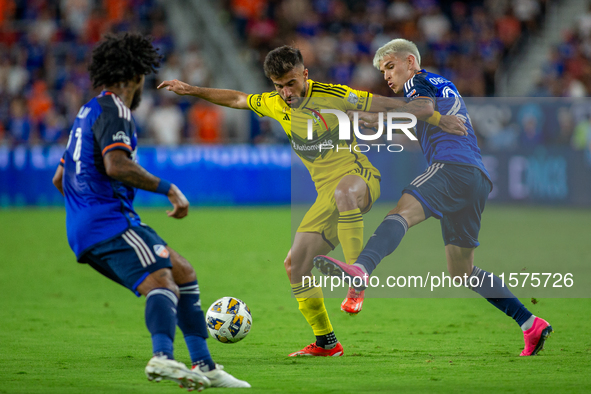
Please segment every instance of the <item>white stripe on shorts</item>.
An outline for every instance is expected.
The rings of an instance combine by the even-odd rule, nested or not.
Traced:
[[[150,248],[145,242],[134,230],[130,229],[129,229],[127,233],[131,238],[135,239],[139,247],[144,250],[147,256],[148,256],[151,263],[155,263],[157,261],[156,260]]]
[[[134,240],[133,242],[125,232],[123,235],[122,233],[122,238],[133,248],[140,261],[140,262],[145,269],[149,263],[146,259],[146,258],[142,252],[135,243]]]
[[[432,177],[440,168],[443,168],[444,164],[445,163],[436,163],[435,165],[434,163],[435,169],[431,174],[430,174],[426,177],[414,185],[417,187],[419,187]]]

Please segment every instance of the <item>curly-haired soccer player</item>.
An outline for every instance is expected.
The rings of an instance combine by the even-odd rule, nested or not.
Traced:
[[[200,299],[199,287],[193,267],[142,221],[132,205],[137,188],[166,195],[174,208],[167,215],[179,219],[188,215],[189,203],[181,191],[174,185],[149,173],[135,161],[137,137],[131,113],[140,103],[145,76],[158,68],[161,57],[149,39],[137,34],[108,35],[94,50],[89,70],[94,87],[104,87],[100,94],[81,107],[72,127],[66,151],[52,181],[65,197],[67,234],[69,243],[79,262],[87,264],[108,278],[128,288],[138,296],[146,296],[145,321],[152,338],[153,356],[144,369],[149,380],[171,380],[188,389],[212,387],[251,387],[248,383],[235,378],[213,362],[205,340],[208,336]],[[183,333],[194,367],[190,369],[173,359],[173,342],[177,323]]]

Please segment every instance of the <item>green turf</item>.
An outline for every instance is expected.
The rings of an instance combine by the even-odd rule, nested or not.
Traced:
[[[515,323],[481,299],[381,298],[367,300],[362,313],[353,319],[339,311],[340,298],[325,300],[338,337],[345,347],[345,357],[330,359],[304,358],[292,359],[285,356],[314,340],[292,297],[282,263],[290,244],[289,208],[214,209],[194,209],[186,220],[177,221],[166,217],[163,209],[141,211],[143,220],[154,227],[169,243],[191,261],[198,273],[204,305],[222,296],[236,296],[246,301],[253,314],[253,330],[242,343],[228,345],[209,340],[214,358],[233,374],[252,383],[251,393],[294,392],[340,393],[349,392],[587,392],[591,390],[589,299],[560,299],[540,298],[536,306],[523,299],[532,312],[549,320],[556,331],[539,357],[517,358],[522,346],[522,335]],[[0,212],[0,393],[181,393],[171,382],[149,383],[142,373],[152,348],[143,318],[144,301],[95,273],[91,268],[76,264],[66,241],[63,210],[12,210]],[[577,266],[589,261],[591,248],[588,238],[591,214],[589,210],[501,208],[487,207],[478,256],[484,267],[509,259],[529,265],[541,261],[562,271],[571,263]],[[435,260],[445,268],[443,250],[436,220],[411,231],[397,252],[401,269]],[[378,205],[367,219],[366,229],[373,230],[388,207]],[[176,357],[187,364],[189,358],[179,331],[176,343]]]

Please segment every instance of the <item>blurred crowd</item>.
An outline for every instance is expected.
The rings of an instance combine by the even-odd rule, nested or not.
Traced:
[[[186,140],[199,141],[214,140],[219,137],[217,129],[212,132],[212,123],[220,112],[205,110],[203,103],[183,102],[171,94],[155,92],[156,83],[164,79],[181,78],[195,84],[206,85],[209,77],[198,48],[193,46],[179,55],[175,47],[162,5],[155,0],[0,0],[0,144],[50,144],[67,140],[69,128],[81,105],[98,93],[90,84],[87,68],[93,46],[108,32],[135,31],[151,35],[154,43],[164,57],[159,75],[147,77],[143,103],[134,114],[140,137],[164,144],[177,144]]]
[[[151,35],[164,58],[159,73],[148,77],[142,103],[134,113],[139,137],[150,143],[173,146],[183,143],[222,143],[228,141],[223,110],[206,102],[154,90],[160,81],[177,78],[198,86],[210,86],[211,72],[205,65],[200,47],[194,45],[180,52],[177,47],[166,18],[165,2],[153,0],[0,0],[0,145],[65,143],[71,123],[81,105],[99,92],[90,87],[87,68],[92,48],[106,32],[137,31]],[[496,71],[508,55],[519,50],[528,35],[536,34],[542,27],[550,0],[488,0],[482,1],[388,0],[223,0],[221,8],[227,11],[239,38],[244,40],[248,59],[261,67],[266,53],[279,45],[292,44],[301,49],[312,79],[342,84],[384,95],[392,95],[379,72],[373,68],[372,61],[375,50],[394,37],[404,37],[416,42],[423,54],[422,67],[453,80],[464,97],[494,96]],[[473,115],[481,145],[492,150],[542,144],[569,145],[579,149],[589,145],[591,130],[590,115],[584,111],[560,110],[553,128],[544,118],[545,106],[535,104],[526,111],[491,120]],[[579,17],[560,45],[553,49],[547,63],[541,67],[538,84],[531,95],[537,97],[559,96],[584,97],[591,91],[591,7],[588,13]],[[282,142],[272,124],[252,116],[250,141],[254,143]]]
[[[238,34],[247,43],[254,63],[261,64],[269,50],[287,43],[300,48],[312,79],[346,85],[384,95],[392,94],[373,65],[373,53],[392,38],[401,37],[414,41],[423,55],[421,67],[452,80],[464,97],[486,97],[495,95],[495,73],[507,56],[519,51],[527,42],[527,38],[541,31],[551,0],[496,0],[474,1],[402,0],[371,0],[364,2],[349,0],[225,0]],[[546,101],[534,101],[525,106],[510,107],[497,100],[481,105],[476,101],[471,105],[475,112],[472,116],[480,146],[493,150],[533,147],[543,144],[572,147],[576,149],[589,148],[591,141],[591,124],[585,107],[563,103],[558,110]],[[590,12],[578,18],[577,31],[565,33],[565,41],[552,52],[550,61],[544,68],[538,85],[532,95],[536,97],[584,97],[591,87],[591,7]]]
[[[495,91],[494,74],[503,58],[509,51],[518,46],[523,38],[539,29],[549,0],[497,0],[475,1],[401,0],[371,0],[362,2],[351,0],[226,0],[238,33],[252,49],[251,56],[260,64],[269,50],[286,43],[292,44],[301,49],[311,78],[325,82],[344,84],[360,89],[387,94],[388,88],[372,65],[373,55],[378,48],[393,38],[402,37],[414,41],[423,55],[422,67],[453,80],[463,96],[493,96]]]

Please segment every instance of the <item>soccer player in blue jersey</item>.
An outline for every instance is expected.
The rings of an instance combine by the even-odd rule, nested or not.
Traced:
[[[536,355],[542,348],[546,339],[553,330],[549,323],[531,313],[502,283],[499,278],[473,265],[474,249],[479,246],[478,237],[482,212],[492,187],[490,176],[484,166],[473,129],[463,100],[453,83],[442,77],[420,68],[420,55],[415,43],[402,39],[394,39],[379,49],[374,56],[374,66],[382,72],[390,88],[396,93],[403,91],[406,101],[400,101],[396,112],[410,112],[428,117],[438,110],[441,114],[461,116],[465,119],[468,132],[464,137],[443,132],[439,127],[420,120],[417,124],[417,136],[428,164],[427,170],[416,178],[403,190],[403,194],[397,205],[386,217],[369,240],[355,264],[349,265],[325,256],[317,256],[314,261],[315,266],[325,274],[330,275],[366,278],[384,258],[395,250],[410,227],[414,226],[431,217],[440,220],[445,247],[448,270],[455,281],[467,278],[463,283],[516,321],[524,333],[525,347],[520,356]],[[364,114],[363,118],[369,126],[374,125],[378,114]],[[480,286],[471,288],[469,284],[472,277],[476,277]]]
[[[211,387],[251,387],[247,382],[236,379],[213,361],[205,341],[208,335],[200,300],[199,287],[193,267],[142,221],[132,205],[137,188],[168,196],[173,208],[167,215],[179,219],[188,215],[189,203],[181,191],[174,185],[149,173],[136,162],[137,135],[131,113],[140,103],[145,76],[158,68],[161,57],[148,39],[140,34],[108,35],[93,51],[89,72],[94,88],[103,86],[103,91],[80,109],[72,127],[66,151],[54,176],[53,183],[65,197],[67,234],[69,243],[79,262],[87,264],[108,278],[128,288],[138,296],[146,296],[145,321],[152,338],[153,356],[144,370],[149,380],[171,380],[190,390]],[[177,324],[182,331],[193,363],[192,370],[173,359],[173,342]]]

